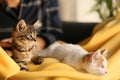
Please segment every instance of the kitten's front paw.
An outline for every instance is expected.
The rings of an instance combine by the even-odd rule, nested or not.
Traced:
[[[20,65],[20,70],[23,71],[28,71],[28,67],[24,64],[26,63],[18,63],[19,67]]]
[[[21,67],[21,69],[19,70],[24,71],[28,71],[28,68],[26,67]]]
[[[33,63],[37,65],[42,63],[44,59],[44,57],[38,56],[36,57],[32,60]]]

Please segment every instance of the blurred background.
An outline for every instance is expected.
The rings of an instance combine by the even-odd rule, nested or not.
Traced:
[[[64,34],[65,38],[65,41],[68,42],[76,43],[83,40],[91,35],[93,29],[97,24],[102,22],[103,21],[112,17],[116,14],[117,5],[119,5],[119,2],[120,0],[59,0],[60,15],[61,19],[63,22],[63,29],[65,36]]]
[[[59,0],[60,10],[61,18],[63,21],[82,22],[100,22],[110,17],[113,17],[116,13],[116,9],[119,5],[120,8],[120,0]]]
[[[59,0],[60,11],[61,19],[64,21],[79,22],[101,22],[101,18],[100,20],[98,13],[95,11],[91,11],[93,7],[96,3],[96,1],[94,0]]]

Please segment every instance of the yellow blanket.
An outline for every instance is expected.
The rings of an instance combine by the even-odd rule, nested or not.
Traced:
[[[117,25],[112,27],[108,26],[98,28],[93,30],[94,31],[91,37],[84,41],[79,44],[85,48],[85,49],[89,51],[93,51],[99,48],[101,49],[108,48],[108,52],[107,56],[108,60],[108,73],[102,76],[99,76],[86,73],[80,72],[77,71],[70,66],[59,62],[59,61],[56,60],[51,58],[45,58],[42,64],[40,65],[35,65],[31,63],[28,66],[30,70],[29,72],[24,72],[20,71],[20,69],[18,65],[6,54],[2,48],[0,48],[0,80],[116,80],[120,79],[120,68],[119,70],[120,64],[120,27],[118,23],[120,23],[119,21],[113,23]]]

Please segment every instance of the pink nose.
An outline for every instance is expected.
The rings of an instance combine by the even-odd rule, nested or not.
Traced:
[[[105,71],[105,75],[107,72],[108,71]]]

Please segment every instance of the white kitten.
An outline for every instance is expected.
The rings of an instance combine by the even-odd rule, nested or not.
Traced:
[[[44,50],[42,52],[40,55],[40,56],[45,57],[54,58],[60,61],[61,62],[65,63],[72,66],[78,70],[83,69],[90,73],[95,74],[103,75],[103,74],[107,73],[107,61],[105,57],[102,55],[107,52],[107,49],[106,49],[102,51],[98,50],[94,52],[89,53],[80,46],[79,45],[67,44],[54,43]]]

